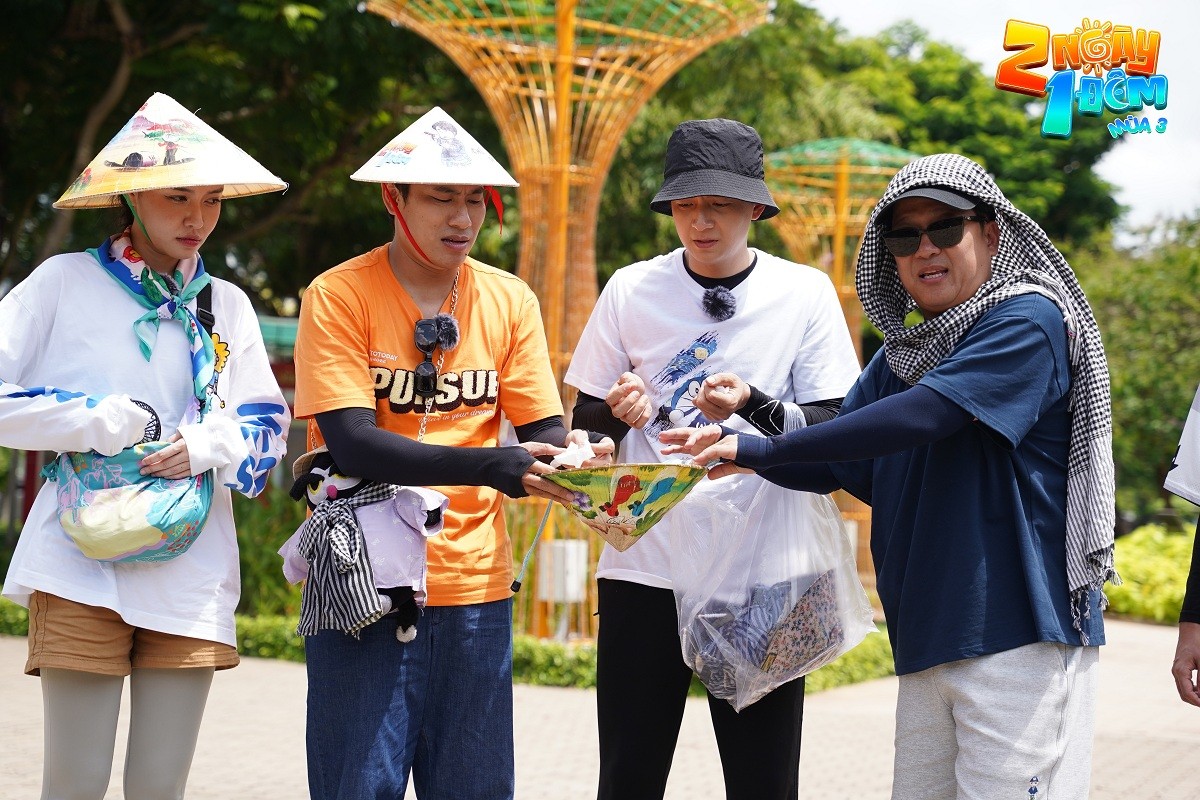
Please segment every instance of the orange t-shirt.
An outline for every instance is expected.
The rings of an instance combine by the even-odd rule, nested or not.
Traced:
[[[414,344],[415,322],[422,317],[419,309],[394,276],[387,259],[387,246],[382,246],[323,273],[304,292],[295,350],[295,417],[308,419],[308,449],[324,442],[312,416],[341,408],[374,408],[378,427],[416,440],[426,404],[413,396],[412,369],[425,358]],[[524,282],[512,275],[468,258],[460,273],[456,314],[460,332],[460,345],[445,354],[423,442],[432,444],[482,447],[498,445],[502,411],[515,426],[564,413],[550,365],[537,298]],[[501,493],[489,487],[437,486],[450,500],[442,534],[428,540],[428,604],[437,606],[473,604],[506,598],[511,595],[512,555],[501,507]],[[435,365],[442,352],[439,348],[433,355]],[[441,311],[450,309],[449,297]]]

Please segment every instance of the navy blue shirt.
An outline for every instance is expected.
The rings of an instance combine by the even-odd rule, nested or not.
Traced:
[[[968,412],[976,421],[944,439],[892,455],[861,461],[830,463],[830,470],[847,490],[872,506],[872,553],[898,674],[914,673],[943,663],[1003,651],[1043,640],[1080,645],[1080,635],[1072,627],[1065,552],[1066,473],[1070,422],[1067,393],[1070,385],[1066,332],[1061,312],[1049,299],[1031,294],[1007,300],[984,315],[945,359],[919,381]],[[891,370],[880,350],[842,403],[842,415],[909,388]],[[1104,643],[1103,620],[1097,606],[1100,593],[1094,590],[1089,598],[1092,614],[1082,621],[1091,645]]]

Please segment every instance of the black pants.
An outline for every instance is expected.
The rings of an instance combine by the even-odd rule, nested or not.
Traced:
[[[597,581],[600,622],[597,655],[597,695],[600,767],[598,800],[662,800],[682,720],[692,672],[682,660],[673,591],[618,580],[602,579]],[[709,695],[709,707],[721,759],[728,800],[797,800],[805,680],[801,678],[780,687],[737,714],[728,702]]]

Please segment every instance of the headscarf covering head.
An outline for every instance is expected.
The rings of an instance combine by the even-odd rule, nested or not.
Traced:
[[[154,93],[82,172],[54,204],[56,208],[96,208],[120,205],[120,195],[158,189],[219,185],[224,186],[223,199],[284,190],[288,184],[166,94]]]
[[[938,154],[915,160],[897,172],[874,209],[865,231],[857,262],[856,287],[867,316],[884,333],[884,354],[892,371],[911,386],[947,356],[986,312],[1012,297],[1033,292],[1053,301],[1063,315],[1068,337],[1071,381],[1070,395],[1071,421],[1067,485],[1067,569],[1075,626],[1082,634],[1080,617],[1089,615],[1088,589],[1100,590],[1106,581],[1120,582],[1113,566],[1115,508],[1109,373],[1099,331],[1089,304],[1070,266],[1038,224],[1014,206],[978,163],[958,154]],[[999,226],[999,241],[989,277],[968,300],[918,324],[906,327],[906,317],[917,305],[901,284],[895,260],[882,241],[895,203],[904,197],[930,197],[958,209],[969,200]]]

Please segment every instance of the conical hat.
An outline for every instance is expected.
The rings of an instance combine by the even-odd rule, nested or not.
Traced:
[[[250,156],[167,95],[155,92],[53,205],[57,208],[103,207],[119,205],[121,194],[156,189],[216,185],[224,185],[223,199],[287,189],[287,183],[271,173]]]
[[[599,467],[561,470],[542,474],[541,477],[572,492],[573,500],[567,506],[578,519],[620,551],[628,549],[647,531],[661,520],[664,515],[689,493],[693,487],[707,472],[698,466],[670,463],[626,464]]]
[[[517,181],[457,123],[442,108],[434,107],[392,140],[351,176],[352,180],[382,183],[459,185],[518,186]]]

